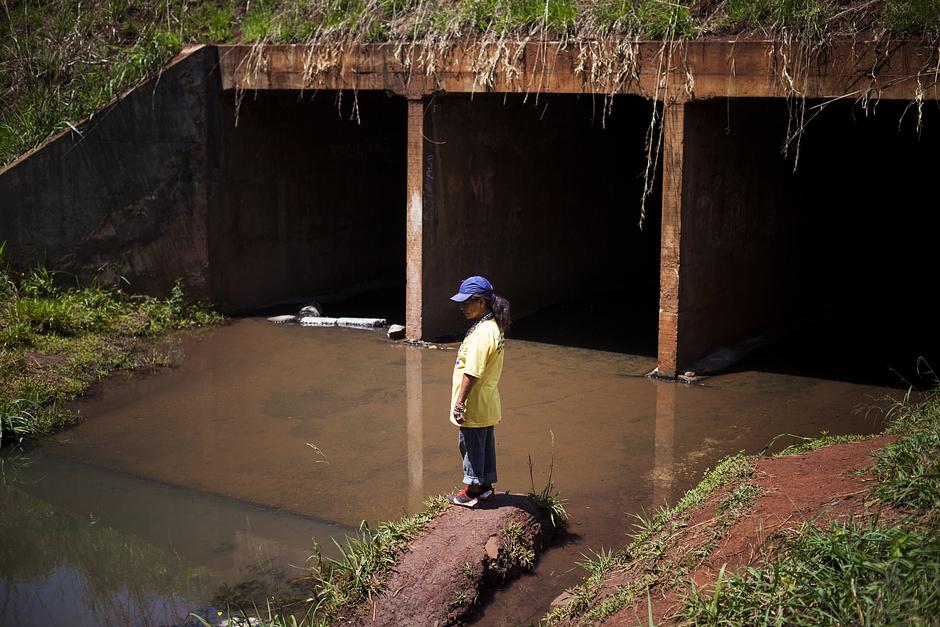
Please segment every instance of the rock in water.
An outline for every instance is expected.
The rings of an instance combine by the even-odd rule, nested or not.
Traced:
[[[314,302],[301,308],[298,314],[297,318],[312,317],[323,317],[323,307],[318,303]]]
[[[390,339],[401,339],[405,337],[405,326],[398,324],[392,324],[388,329],[387,334]]]

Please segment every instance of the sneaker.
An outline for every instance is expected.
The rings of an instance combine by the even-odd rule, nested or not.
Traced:
[[[447,497],[449,502],[455,505],[471,508],[475,507],[479,501],[479,495],[475,495],[467,493],[466,488],[457,494],[449,495]]]
[[[481,485],[481,491],[477,497],[481,501],[486,501],[491,499],[495,494],[495,492],[492,485]]]

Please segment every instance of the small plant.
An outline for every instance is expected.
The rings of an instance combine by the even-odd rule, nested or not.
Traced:
[[[551,451],[548,480],[541,491],[536,492],[534,480],[534,469],[531,455],[528,456],[528,464],[531,489],[529,496],[537,505],[540,509],[548,515],[553,526],[557,529],[563,529],[567,524],[567,512],[565,508],[565,502],[555,488],[553,479],[554,465],[554,433],[550,431],[551,443]]]
[[[523,529],[518,523],[510,522],[501,530],[501,535],[505,542],[505,551],[500,551],[499,560],[504,567],[508,570],[516,566],[520,566],[526,570],[530,569],[534,566],[535,558],[535,554],[534,550],[525,539]]]
[[[38,404],[31,400],[18,398],[10,402],[5,406],[0,408],[0,446],[9,442],[20,442],[26,437],[33,433],[33,428],[39,408]]]
[[[469,579],[473,579],[473,568],[469,562],[465,562],[463,566],[463,575]]]
[[[383,588],[386,573],[394,566],[400,552],[436,517],[448,510],[450,506],[445,495],[430,496],[425,502],[425,510],[412,516],[404,516],[399,520],[382,523],[373,531],[364,520],[360,525],[356,536],[348,538],[344,545],[334,541],[341,555],[338,559],[323,558],[319,551],[312,559],[316,560],[311,580],[314,591],[313,597],[322,603],[321,612],[328,617],[341,608],[350,606],[369,598]]]
[[[582,553],[582,560],[576,563],[586,570],[592,575],[603,574],[614,562],[615,555],[612,550],[605,551],[602,547],[599,552],[595,552],[589,549],[594,557],[592,558]]]
[[[453,608],[462,607],[466,602],[466,597],[464,591],[455,591],[454,598],[451,604]]]

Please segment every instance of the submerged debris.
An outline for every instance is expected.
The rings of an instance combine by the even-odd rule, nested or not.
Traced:
[[[312,303],[301,308],[297,315],[282,315],[267,317],[268,321],[277,324],[288,324],[295,323],[305,326],[327,327],[338,326],[360,328],[377,328],[386,326],[387,322],[384,318],[335,317],[323,316],[323,307],[318,303]]]
[[[297,322],[297,317],[293,315],[280,315],[267,318],[268,321],[277,324],[282,324],[293,323]]]

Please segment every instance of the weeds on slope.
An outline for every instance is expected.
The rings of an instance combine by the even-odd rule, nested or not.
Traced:
[[[792,537],[783,556],[770,567],[749,568],[743,573],[720,578],[709,591],[694,590],[686,603],[683,618],[692,624],[737,625],[785,624],[790,625],[847,624],[930,624],[940,612],[940,589],[936,586],[940,572],[940,540],[934,532],[918,532],[895,526],[880,528],[875,520],[871,523],[834,523],[822,530],[808,524]]]
[[[74,420],[75,416],[65,408],[65,403],[81,395],[89,385],[117,369],[130,369],[168,364],[169,356],[142,339],[155,337],[169,330],[218,323],[222,318],[204,306],[186,304],[181,286],[177,284],[167,299],[129,295],[113,286],[63,288],[56,282],[57,275],[43,268],[21,276],[0,270],[0,443],[6,444],[50,432]],[[0,264],[3,249],[0,244]]]
[[[602,549],[591,557],[585,556],[580,564],[590,575],[578,585],[568,590],[571,600],[568,604],[554,609],[543,620],[546,625],[565,624],[572,621],[599,622],[639,599],[651,588],[658,585],[672,585],[693,569],[713,550],[724,533],[733,525],[760,494],[760,488],[748,482],[754,471],[752,461],[740,454],[723,459],[714,469],[705,473],[704,479],[672,508],[664,507],[653,517],[637,516],[636,534],[628,547],[616,553]],[[697,530],[704,535],[702,549],[692,552],[683,546],[683,535],[688,527],[687,513],[695,506],[703,502],[719,490],[734,485],[716,506],[715,517]],[[623,581],[610,590],[605,588],[610,577],[620,575]]]
[[[145,0],[13,0],[0,5],[0,165],[9,163],[60,130],[82,131],[82,120],[143,79],[152,75],[187,43],[317,44],[304,61],[306,79],[340,63],[344,49],[364,43],[393,43],[406,66],[432,75],[442,67],[453,45],[469,46],[479,86],[491,85],[498,75],[509,81],[519,73],[522,43],[550,41],[579,48],[579,68],[601,93],[616,93],[617,88],[637,77],[637,41],[663,40],[662,54],[653,62],[660,65],[661,100],[669,97],[668,75],[683,64],[675,44],[706,35],[762,35],[781,41],[783,60],[779,78],[794,97],[799,97],[811,59],[834,39],[912,37],[936,43],[940,36],[940,0],[806,0],[730,0],[715,3],[702,0],[286,0],[184,0],[168,3]],[[249,69],[262,70],[266,61],[260,48],[248,59]],[[790,129],[796,139],[806,124],[804,108]],[[424,44],[418,52],[412,44]]]
[[[895,406],[888,431],[900,437],[876,454],[873,470],[879,482],[872,491],[872,507],[882,502],[907,515],[893,524],[883,524],[878,516],[867,522],[834,522],[824,530],[809,524],[783,538],[781,551],[766,565],[722,578],[703,590],[693,588],[684,605],[683,616],[688,622],[721,625],[756,624],[930,624],[940,613],[940,539],[940,387],[933,388],[921,403],[911,403],[908,397]]]

